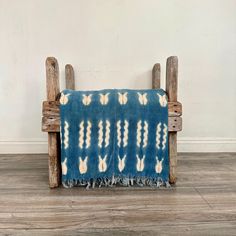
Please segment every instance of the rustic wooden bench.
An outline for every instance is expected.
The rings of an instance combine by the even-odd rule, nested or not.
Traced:
[[[48,143],[49,165],[49,186],[53,188],[60,186],[61,174],[60,149],[60,124],[59,103],[58,98],[60,94],[59,77],[59,68],[57,60],[52,57],[46,58],[46,77],[47,97],[47,101],[43,101],[42,112],[42,131],[48,132]],[[176,179],[177,153],[177,132],[182,130],[182,105],[177,100],[178,71],[178,57],[172,56],[167,59],[166,68],[166,90],[168,97],[168,118],[169,140],[169,150],[170,172],[170,183],[175,185]],[[65,68],[66,88],[74,90],[75,88],[74,71],[71,65],[67,64]],[[161,68],[159,63],[154,65],[152,72],[152,88],[156,89],[160,88],[160,72]]]

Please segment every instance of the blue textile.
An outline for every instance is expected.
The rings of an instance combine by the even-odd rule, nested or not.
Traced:
[[[61,139],[61,152],[62,182],[67,188],[76,185],[111,185],[117,183],[128,185],[135,183],[145,185],[159,185],[163,183],[167,183],[169,179],[168,135],[168,107],[166,93],[162,90],[125,90],[108,89],[97,91],[80,91],[66,90],[62,91],[60,99]]]

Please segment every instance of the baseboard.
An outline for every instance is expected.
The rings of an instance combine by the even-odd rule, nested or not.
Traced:
[[[28,141],[0,141],[0,154],[7,154],[24,153],[47,153],[47,143],[48,142],[39,140],[40,141],[32,141],[26,140]]]
[[[236,152],[236,138],[189,138],[185,137],[187,138],[178,138],[178,152]],[[47,142],[43,140],[29,140],[25,141],[0,141],[0,154],[4,154],[25,153],[47,153]]]
[[[185,137],[187,138],[179,138],[178,141],[178,152],[236,152],[236,138],[201,138],[203,137],[197,138],[189,138]]]

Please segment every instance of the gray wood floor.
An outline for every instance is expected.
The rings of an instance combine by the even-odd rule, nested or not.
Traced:
[[[157,190],[148,188],[121,188],[86,190],[81,188],[67,189],[60,188],[52,190],[48,189],[47,159],[47,155],[0,155],[0,235],[110,235],[212,235],[236,235],[236,154],[180,154],[178,165],[178,184],[170,190],[166,189]]]

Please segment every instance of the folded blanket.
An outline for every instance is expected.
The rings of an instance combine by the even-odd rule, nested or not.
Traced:
[[[90,91],[80,91],[66,90],[62,91],[60,100],[61,138],[61,152],[62,182],[65,187],[69,187],[77,185],[96,186],[106,185],[107,186],[115,184],[130,185],[134,184],[142,185],[159,186],[164,183],[168,183],[169,177],[168,136],[168,113],[167,98],[164,90],[115,90]]]

